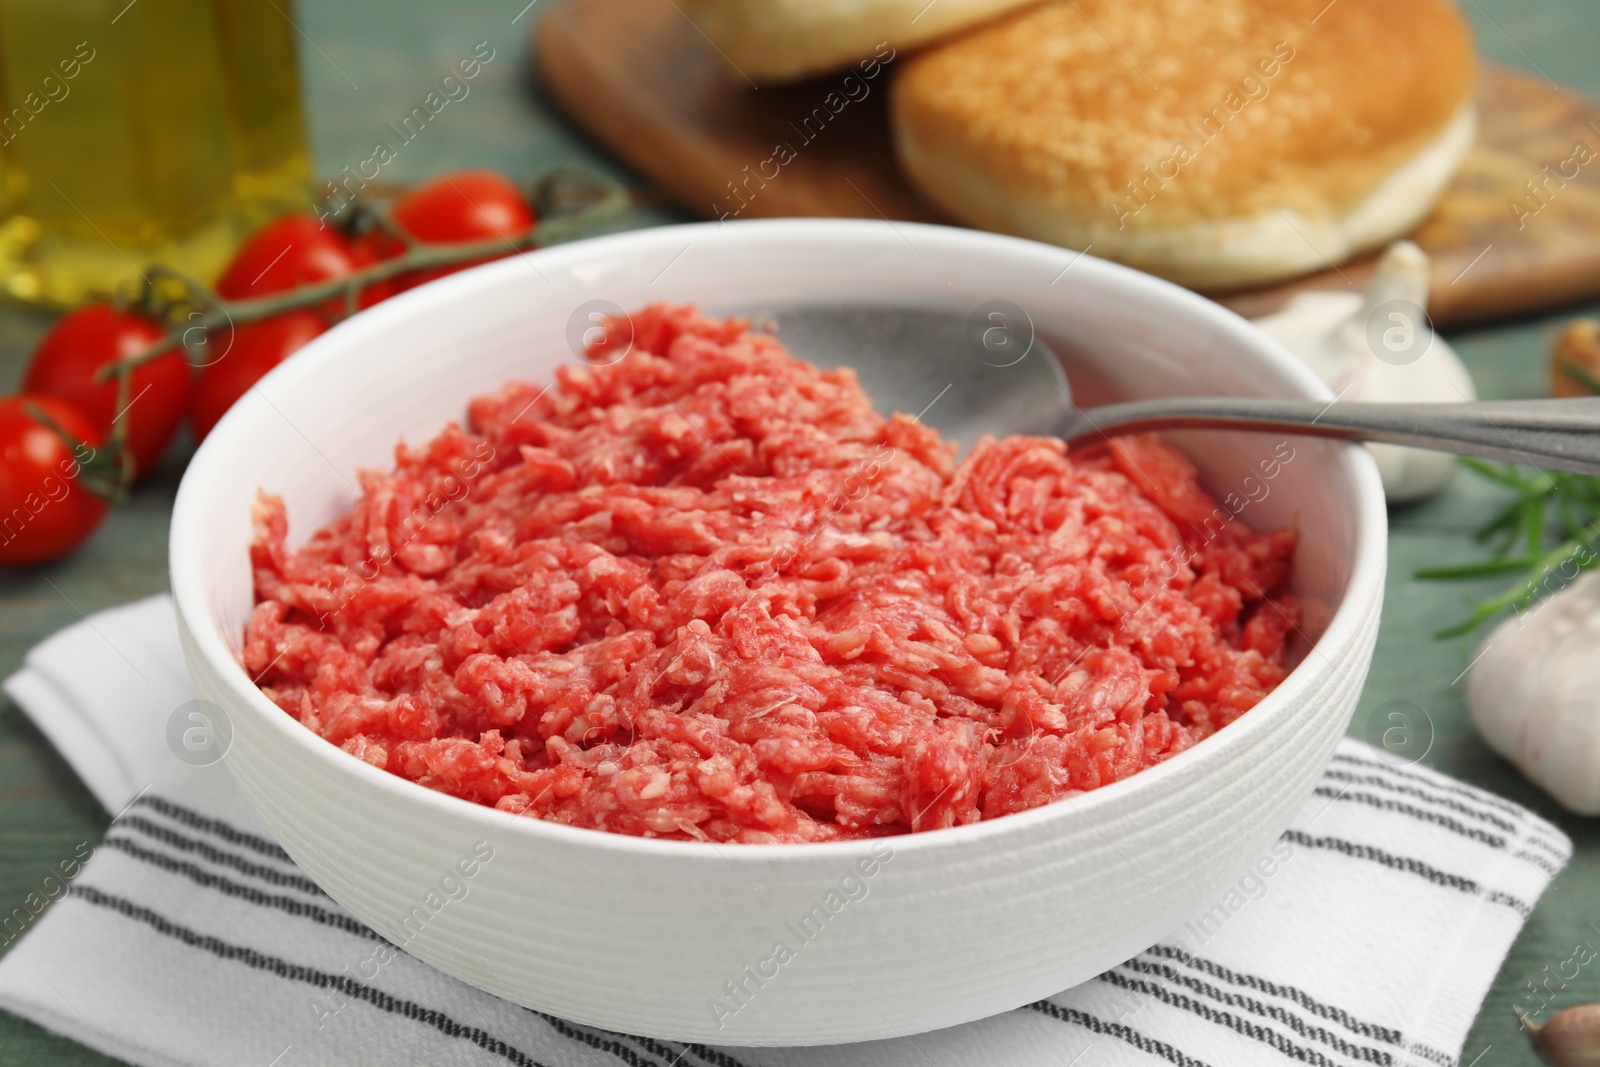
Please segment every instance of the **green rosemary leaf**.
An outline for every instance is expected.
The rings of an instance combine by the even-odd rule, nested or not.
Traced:
[[[1475,532],[1474,536],[1478,541],[1486,542],[1496,535],[1509,531],[1511,535],[1511,541],[1515,538],[1524,501],[1520,498],[1509,504]],[[1498,554],[1503,554],[1503,550],[1509,550],[1509,543]]]
[[[1530,496],[1523,504],[1521,518],[1521,530],[1525,540],[1527,555],[1531,558],[1537,558],[1543,545],[1546,525],[1546,501],[1541,494],[1536,496]]]
[[[1538,561],[1525,558],[1511,559],[1492,559],[1473,563],[1427,568],[1416,571],[1414,577],[1421,580],[1460,580],[1493,577],[1522,573],[1534,565]]]
[[[1567,487],[1559,496],[1557,500],[1557,509],[1560,525],[1567,538],[1575,541],[1582,540],[1584,535],[1584,522],[1578,517],[1576,504],[1572,498],[1571,488]]]
[[[1489,480],[1514,489],[1525,490],[1530,487],[1528,480],[1518,475],[1516,465],[1509,463],[1494,465],[1473,457],[1461,457],[1460,462],[1469,469]]]
[[[1476,609],[1464,620],[1450,627],[1435,631],[1434,636],[1438,639],[1447,639],[1466,635],[1476,630],[1479,625],[1497,613],[1499,609],[1490,610],[1486,607],[1481,606]]]

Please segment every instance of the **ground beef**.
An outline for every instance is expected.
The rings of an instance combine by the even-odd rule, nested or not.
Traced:
[[[516,382],[470,403],[466,428],[452,424],[425,445],[397,447],[394,470],[364,472],[356,505],[298,549],[289,548],[282,500],[260,496],[252,554],[257,598],[241,659],[266,694],[307,728],[360,759],[433,789],[530,817],[627,834],[724,842],[806,842],[926,831],[1019,812],[1113,782],[1160,762],[1232,722],[1280,682],[1298,607],[1283,593],[1295,533],[1253,533],[1206,497],[1188,460],[1153,436],[1126,437],[1069,460],[1059,440],[1017,436],[980,442],[961,463],[936,432],[905,416],[880,417],[849,370],[826,372],[790,357],[775,337],[683,307],[651,306],[631,318],[632,350],[593,352],[593,365],[563,368],[550,387]]]

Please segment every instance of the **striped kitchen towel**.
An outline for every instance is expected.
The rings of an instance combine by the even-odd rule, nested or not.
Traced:
[[[167,738],[188,693],[169,601],[157,598],[95,615],[40,645],[5,686],[116,817],[103,841],[86,841],[36,876],[36,890],[0,920],[8,953],[0,962],[0,1007],[134,1064],[287,1067],[316,1064],[547,1065],[654,1067],[951,1067],[976,1063],[1030,1067],[1244,1067],[1456,1064],[1467,1031],[1511,943],[1571,849],[1563,833],[1521,807],[1418,766],[1395,766],[1372,748],[1347,740],[1293,826],[1236,883],[1161,943],[1079,987],[986,1021],[906,1038],[844,1046],[783,1049],[718,1048],[605,1032],[513,1005],[451,979],[393,948],[331,901],[270,838],[221,766],[180,762]]]

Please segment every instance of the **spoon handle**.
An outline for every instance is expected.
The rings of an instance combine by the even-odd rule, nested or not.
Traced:
[[[1064,435],[1069,443],[1087,442],[1109,434],[1163,429],[1208,428],[1266,431],[1391,443],[1514,462],[1587,475],[1600,475],[1600,397],[1588,398],[1489,401],[1465,403],[1380,403],[1216,397],[1180,397],[1115,404],[1075,412]]]

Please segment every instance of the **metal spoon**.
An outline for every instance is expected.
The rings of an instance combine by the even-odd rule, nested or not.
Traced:
[[[1020,432],[1057,435],[1071,444],[1091,443],[1109,434],[1161,429],[1200,428],[1270,431],[1406,445],[1600,476],[1600,398],[1522,400],[1427,404],[1340,402],[1243,397],[1168,397],[1080,409],[1072,404],[1070,388],[1058,358],[1039,338],[1003,374],[973,354],[966,315],[920,307],[811,306],[754,315],[771,321],[793,354],[823,367],[852,366],[880,411],[913,414],[968,449],[980,435]]]

